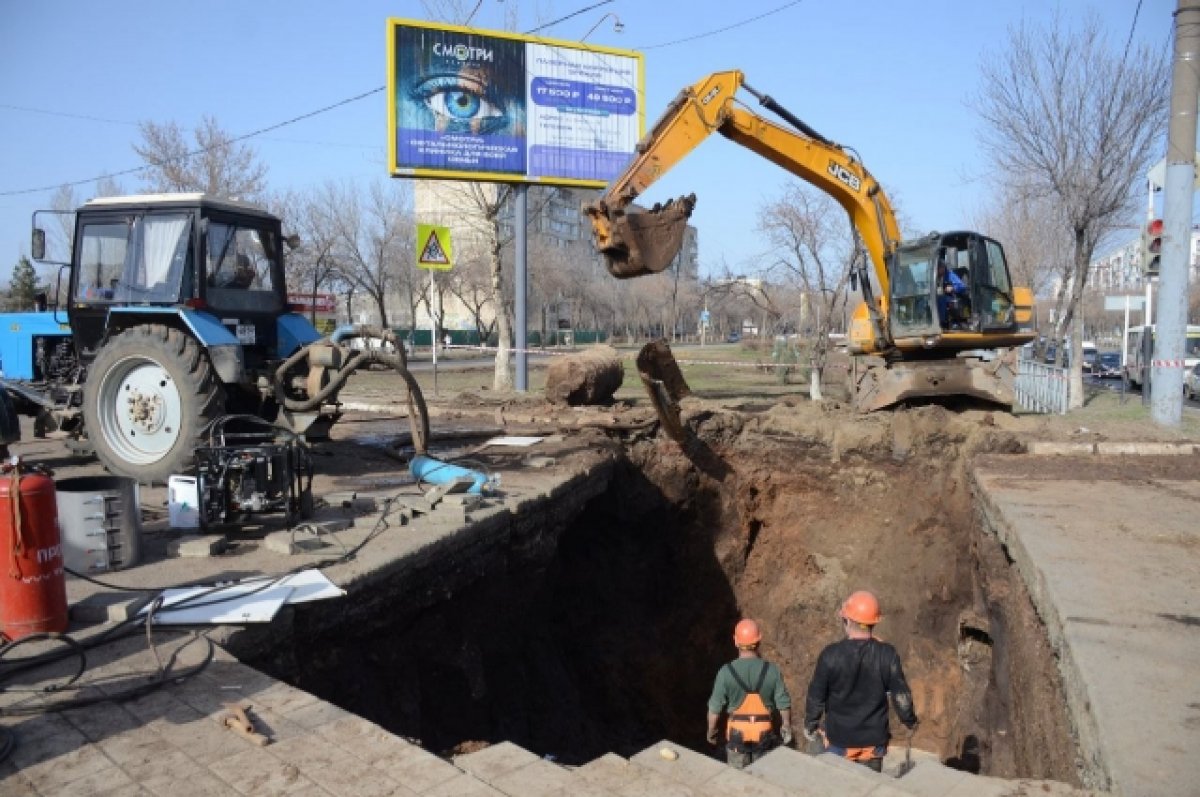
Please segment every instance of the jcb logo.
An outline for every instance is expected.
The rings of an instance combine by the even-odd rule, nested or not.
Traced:
[[[843,165],[831,160],[828,169],[829,174],[845,184],[853,190],[857,191],[861,190],[861,179]]]
[[[720,93],[721,87],[718,85],[709,90],[701,99],[700,101],[703,106],[707,106],[716,95]]]

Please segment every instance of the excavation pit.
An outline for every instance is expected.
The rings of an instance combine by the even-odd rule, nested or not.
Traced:
[[[996,539],[983,529],[965,476],[976,455],[1011,451],[1016,445],[988,414],[926,407],[870,419],[831,418],[810,407],[778,407],[754,417],[716,411],[690,420],[696,435],[684,449],[662,438],[636,437],[609,446],[607,462],[582,483],[569,484],[536,507],[524,507],[503,536],[482,535],[450,556],[432,557],[349,599],[350,606],[313,606],[297,613],[290,643],[238,654],[259,668],[439,753],[463,751],[506,740],[566,764],[582,764],[610,751],[627,756],[665,737],[705,752],[703,709],[717,668],[734,654],[729,634],[740,616],[754,617],[764,626],[764,656],[782,666],[799,728],[809,678],[819,650],[842,633],[834,613],[847,592],[864,587],[881,595],[885,616],[878,633],[899,649],[922,722],[914,743],[955,767],[986,775],[1078,782],[1076,751],[1053,653],[1023,585]]]

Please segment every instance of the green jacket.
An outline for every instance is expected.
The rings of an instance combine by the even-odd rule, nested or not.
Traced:
[[[760,658],[739,658],[731,662],[731,666],[745,683],[752,688],[757,683],[763,666],[768,668],[760,695],[766,707],[770,710],[791,709],[791,699],[777,666]],[[708,711],[716,715],[724,711],[731,712],[740,706],[747,694],[730,675],[724,665],[717,672],[712,693],[708,702]]]

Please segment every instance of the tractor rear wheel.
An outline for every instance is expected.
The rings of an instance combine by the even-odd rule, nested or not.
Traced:
[[[134,478],[143,483],[165,483],[172,473],[181,473],[191,466],[200,434],[210,422],[224,412],[225,394],[206,355],[194,339],[177,329],[159,325],[143,325],[126,330],[106,342],[90,366],[84,388],[83,412],[87,433],[103,466],[115,475]]]

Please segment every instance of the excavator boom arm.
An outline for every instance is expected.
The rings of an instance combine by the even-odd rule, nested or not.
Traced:
[[[664,271],[677,257],[695,200],[693,194],[643,212],[629,212],[633,200],[716,131],[831,195],[847,211],[868,252],[882,297],[888,296],[887,255],[901,240],[891,203],[874,177],[847,150],[828,140],[774,102],[747,85],[741,71],[715,72],[680,92],[647,135],[638,144],[636,157],[598,200],[583,209],[591,221],[597,249],[603,253],[610,273],[621,279]],[[797,128],[793,130],[767,120],[737,103],[735,94],[742,87]],[[887,339],[886,326],[876,314],[873,325],[881,342]],[[868,301],[872,308],[883,308],[882,301]],[[864,279],[863,291],[869,296],[871,288]]]

